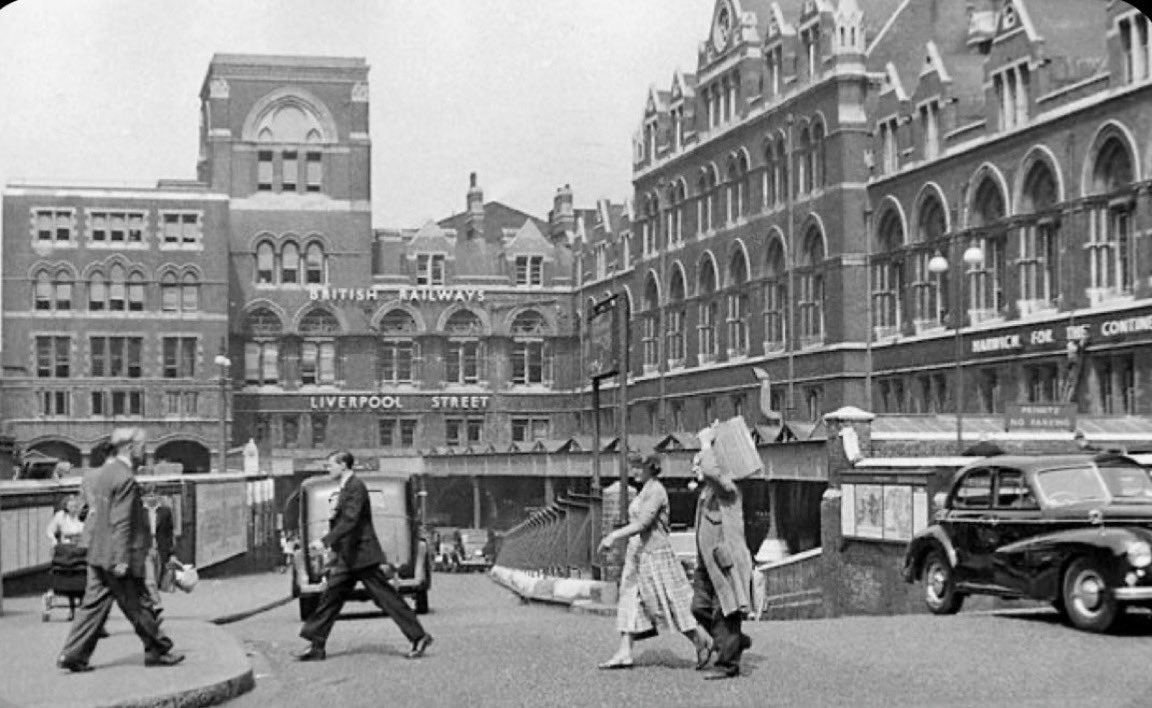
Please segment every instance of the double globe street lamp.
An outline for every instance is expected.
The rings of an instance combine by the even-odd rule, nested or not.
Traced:
[[[952,324],[954,331],[954,378],[957,454],[962,456],[964,448],[963,438],[964,386],[962,368],[962,360],[963,356],[961,330],[964,321],[962,313],[967,309],[967,273],[960,273],[960,298],[956,306],[950,307]],[[971,245],[964,252],[961,258],[969,270],[982,263],[985,255],[979,246]],[[928,263],[928,271],[940,277],[949,270],[949,261],[938,250]],[[937,297],[941,296],[939,284]]]

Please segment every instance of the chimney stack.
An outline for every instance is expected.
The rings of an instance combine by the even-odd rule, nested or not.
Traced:
[[[484,213],[483,200],[483,191],[478,185],[477,173],[473,171],[470,175],[470,187],[467,193],[467,210],[471,216],[482,217]]]
[[[573,191],[568,183],[562,187],[557,189],[554,199],[554,205],[551,215],[551,222],[550,226],[551,236],[553,241],[575,230],[575,218],[573,204]]]

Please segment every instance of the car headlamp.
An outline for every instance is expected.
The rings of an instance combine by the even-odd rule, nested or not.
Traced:
[[[1136,568],[1141,568],[1149,566],[1152,562],[1152,548],[1147,541],[1131,541],[1127,544],[1126,553],[1130,565]]]

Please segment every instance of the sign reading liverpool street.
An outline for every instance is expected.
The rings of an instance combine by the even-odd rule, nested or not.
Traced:
[[[595,304],[588,316],[589,324],[585,345],[586,376],[593,379],[602,378],[614,375],[618,372],[617,345],[617,313],[618,296],[613,295]]]
[[[1073,430],[1076,426],[1076,403],[1005,403],[1005,424],[1006,430],[1038,429],[1045,430]]]

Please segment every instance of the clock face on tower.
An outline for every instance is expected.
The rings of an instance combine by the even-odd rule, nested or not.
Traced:
[[[732,15],[728,4],[722,4],[719,9],[714,20],[712,32],[712,40],[714,48],[718,51],[723,50],[727,44],[732,30]]]

